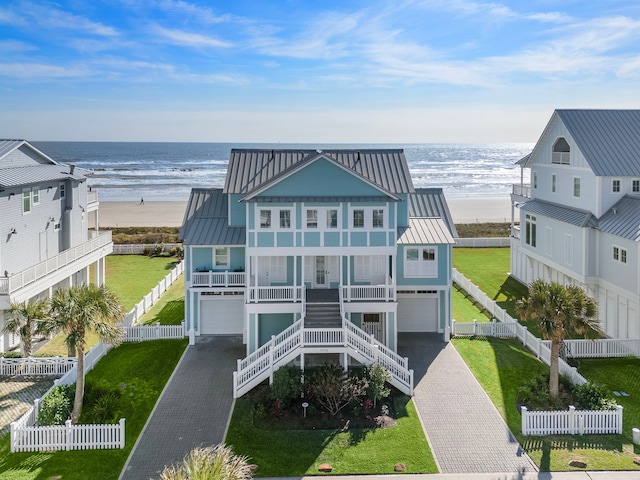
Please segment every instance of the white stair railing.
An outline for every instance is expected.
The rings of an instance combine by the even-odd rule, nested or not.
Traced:
[[[366,365],[378,363],[385,367],[390,373],[392,378],[390,383],[407,395],[413,395],[413,370],[408,368],[408,359],[400,356],[343,317],[343,328],[322,329],[318,328],[303,328],[303,318],[299,320],[243,360],[238,360],[237,371],[233,373],[234,399],[242,396],[267,378],[272,380],[273,372],[296,358],[303,347],[308,354],[310,349],[331,345],[342,349],[352,357]]]

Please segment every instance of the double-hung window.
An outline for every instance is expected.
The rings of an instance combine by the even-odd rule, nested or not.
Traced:
[[[626,264],[627,262],[627,250],[616,246],[613,246],[613,259],[621,263]]]
[[[35,186],[36,187],[32,187],[32,199],[33,205],[37,205],[40,203],[39,198],[39,187]]]
[[[383,228],[384,226],[384,210],[382,209],[374,209],[373,212],[373,228]]]
[[[616,179],[612,180],[612,192],[615,193],[619,193],[621,188],[620,181],[619,179]]]
[[[327,224],[327,228],[332,229],[334,229],[338,227],[338,210],[336,209],[328,209],[327,212],[326,222]]]
[[[32,208],[31,197],[31,190],[30,188],[26,188],[22,190],[23,200],[23,214],[28,214],[30,213]]]
[[[291,227],[291,211],[289,210],[281,210],[279,211],[280,223],[280,228],[287,229]]]
[[[309,228],[317,228],[318,226],[318,210],[316,209],[310,209],[306,211],[306,227]]]
[[[271,210],[261,209],[260,212],[260,228],[271,228]]]
[[[353,210],[353,227],[356,228],[364,228],[364,223],[365,219],[364,210],[362,209],[355,209],[357,210]]]
[[[228,259],[229,259],[228,251],[228,247],[216,247],[215,250],[215,264],[216,268],[228,267],[229,263]]]
[[[634,193],[636,193],[640,192],[640,180],[639,180],[635,179],[637,180],[632,180],[632,192]]]

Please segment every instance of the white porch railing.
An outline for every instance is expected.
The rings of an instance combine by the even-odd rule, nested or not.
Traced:
[[[124,448],[125,442],[125,420],[121,418],[118,424],[94,425],[72,425],[69,419],[64,425],[42,426],[32,426],[20,425],[16,422],[11,424],[11,452],[21,452],[59,450],[75,450]]]
[[[567,411],[529,411],[525,406],[521,407],[522,434],[538,436],[562,434],[576,435],[595,434],[622,434],[623,422],[623,407],[618,405],[615,410],[577,410],[571,405]]]
[[[408,360],[401,357],[350,322],[343,318],[343,328],[304,328],[302,318],[243,360],[238,360],[237,371],[233,373],[234,399],[242,396],[267,378],[272,379],[273,372],[281,366],[285,365],[301,354],[300,349],[305,348],[305,353],[309,353],[308,349],[333,347],[347,353],[354,358],[367,365],[378,363],[385,367],[391,374],[392,378],[390,383],[405,393],[413,395],[413,370],[408,369]]]
[[[254,302],[275,302],[296,301],[294,302],[302,301],[302,287],[298,286],[253,286],[248,289],[249,295],[249,301]]]
[[[48,376],[60,376],[66,373],[76,365],[76,359],[64,357],[29,357],[25,358],[0,358],[0,375],[7,376],[27,376],[31,375]]]
[[[524,197],[531,198],[531,185],[529,184],[512,184],[512,194]]]
[[[343,295],[344,301],[354,301],[352,300],[361,301],[393,301],[395,296],[395,285],[354,285],[348,286],[342,285]]]
[[[86,256],[95,252],[112,242],[111,231],[101,232],[94,238],[77,246],[67,250],[34,266],[12,275],[7,278],[0,278],[0,294],[7,294],[12,293],[48,275],[81,259]]]
[[[227,271],[221,272],[208,271],[206,272],[192,272],[191,281],[193,287],[220,287],[241,286],[245,286],[245,272],[231,272]]]

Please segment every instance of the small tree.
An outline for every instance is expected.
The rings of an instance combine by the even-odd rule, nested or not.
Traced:
[[[387,397],[390,395],[391,391],[387,384],[391,379],[391,374],[386,368],[379,364],[375,363],[370,366],[366,371],[366,375],[368,382],[367,392],[373,399],[375,408],[377,401]]]
[[[235,455],[231,448],[221,444],[209,447],[193,449],[184,459],[181,463],[164,468],[160,475],[160,480],[247,480],[252,478],[252,469],[247,457]]]
[[[47,300],[34,299],[30,301],[29,300],[19,303],[11,303],[10,310],[10,317],[6,323],[4,330],[7,332],[20,335],[22,343],[22,350],[25,357],[31,357],[34,333],[40,329],[41,323],[47,319],[49,312]]]
[[[333,417],[353,400],[364,395],[366,391],[368,383],[366,379],[349,376],[340,366],[325,364],[314,373],[311,389],[319,404],[324,407]]]
[[[123,331],[115,325],[122,315],[122,307],[116,295],[105,287],[99,287],[95,285],[80,285],[64,290],[59,290],[55,292],[51,300],[51,317],[42,325],[46,331],[61,332],[66,335],[65,341],[68,347],[77,350],[77,376],[73,410],[71,416],[72,423],[77,423],[81,412],[84,393],[84,360],[87,332],[95,332],[102,342],[116,345],[122,341]]]
[[[531,283],[529,287],[529,297],[518,301],[516,307],[518,313],[522,319],[537,321],[542,328],[544,338],[551,341],[550,375],[549,390],[551,396],[556,399],[559,394],[559,359],[560,347],[565,337],[576,333],[584,334],[596,328],[597,304],[582,288],[572,285],[563,285],[556,282],[548,282],[539,279]]]

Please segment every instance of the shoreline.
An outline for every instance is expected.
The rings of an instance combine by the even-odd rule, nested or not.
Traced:
[[[149,200],[142,204],[138,202],[124,201],[100,201],[98,213],[98,222],[100,229],[132,227],[181,227],[187,203],[186,201],[157,201]],[[488,197],[478,196],[452,197],[446,199],[455,224],[484,223],[511,223],[511,202],[509,197]],[[89,225],[94,225],[92,220]]]

